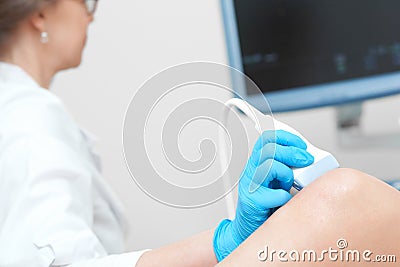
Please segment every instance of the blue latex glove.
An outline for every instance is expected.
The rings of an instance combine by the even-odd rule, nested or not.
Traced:
[[[259,138],[255,144],[251,155],[241,175],[238,188],[238,201],[235,219],[232,221],[227,219],[221,222],[215,231],[213,243],[214,249],[218,262],[223,260],[227,256],[235,249],[260,226],[265,222],[275,209],[287,203],[291,198],[289,191],[293,184],[294,179],[293,172],[289,167],[305,167],[313,163],[314,157],[306,151],[307,146],[302,139],[295,135],[285,131],[279,130],[277,131],[266,131]]]

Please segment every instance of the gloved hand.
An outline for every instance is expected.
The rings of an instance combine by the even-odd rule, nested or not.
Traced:
[[[232,221],[227,219],[221,222],[215,231],[213,242],[214,249],[218,262],[222,261],[226,257],[235,249],[260,226],[265,222],[275,209],[283,205],[291,199],[291,195],[289,191],[294,181],[293,172],[289,167],[305,167],[312,164],[314,160],[313,156],[306,151],[307,146],[302,139],[295,135],[285,131],[280,130],[276,131],[265,131],[259,138],[255,144],[251,155],[241,175],[238,187],[238,200],[235,219]]]

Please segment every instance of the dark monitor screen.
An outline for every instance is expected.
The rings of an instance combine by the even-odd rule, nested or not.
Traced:
[[[400,88],[400,80],[398,76],[400,69],[400,1],[395,0],[222,0],[229,53],[231,65],[241,70],[255,82],[270,102],[272,109],[280,111],[343,103],[398,93]],[[302,90],[303,94],[318,94],[318,86],[321,86],[318,103],[299,103],[288,106],[279,97],[279,92],[285,92],[284,97],[294,90]],[[388,82],[386,86],[380,86],[362,89],[356,84],[344,86],[344,82],[362,81],[372,77],[381,78],[380,83]],[[331,95],[336,99],[325,99],[324,85],[332,85],[336,83],[337,87],[330,87],[330,90],[339,90]],[[351,98],[348,93],[341,94],[340,90],[351,90],[355,90]],[[249,97],[256,92],[245,92]],[[375,86],[376,80],[369,84]],[[277,103],[273,102],[278,98]],[[385,77],[380,75],[390,75]],[[397,80],[393,80],[396,75]]]

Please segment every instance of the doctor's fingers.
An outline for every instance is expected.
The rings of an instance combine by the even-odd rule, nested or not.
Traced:
[[[290,167],[305,167],[313,163],[314,157],[310,153],[303,149],[297,147],[291,146],[283,146],[278,144],[272,143],[264,145],[262,149],[254,150],[253,151],[250,158],[251,163],[255,166],[259,165],[269,159],[274,159]]]
[[[289,167],[282,163],[278,161],[272,159],[268,159],[259,165],[246,168],[246,177],[243,177],[244,180],[240,182],[245,183],[248,188],[246,188],[249,192],[253,193],[260,187],[271,188],[274,181],[279,185],[279,188],[289,191],[293,184],[294,178],[293,171]]]
[[[253,150],[258,150],[264,147],[264,145],[271,143],[274,143],[285,146],[292,146],[304,149],[308,148],[307,147],[306,143],[299,137],[298,136],[291,133],[283,130],[279,130],[273,131],[274,130],[270,130],[268,131],[264,131],[257,140],[254,146]]]
[[[282,189],[272,189],[263,187],[259,187],[258,189],[249,196],[256,205],[259,206],[263,207],[265,210],[274,208],[282,206],[288,202],[292,197],[292,195],[288,192]]]

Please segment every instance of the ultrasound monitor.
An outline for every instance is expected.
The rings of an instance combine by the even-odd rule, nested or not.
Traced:
[[[257,84],[268,101],[273,112],[280,112],[356,102],[400,93],[400,1],[395,0],[246,0],[221,0],[229,62],[231,66],[243,72]],[[233,86],[236,93],[260,110],[264,108],[259,93],[251,91],[239,82],[234,82]]]

